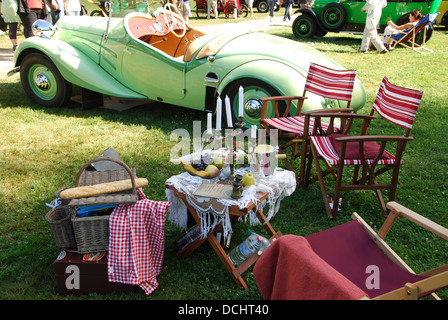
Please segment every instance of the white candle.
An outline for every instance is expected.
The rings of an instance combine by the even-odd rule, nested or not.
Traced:
[[[217,106],[216,123],[216,130],[221,130],[221,126],[222,110],[222,101],[220,97],[218,97],[217,100]]]
[[[232,122],[232,117],[230,105],[230,100],[228,96],[227,95],[225,99],[226,109],[227,123],[229,128],[233,127]]]
[[[212,115],[213,114],[209,113],[207,115],[207,134],[212,134]]]
[[[256,125],[252,125],[251,130],[251,138],[255,139],[256,137],[257,126]]]
[[[242,86],[240,86],[239,89],[239,117],[243,117],[243,106],[244,94],[244,90]]]

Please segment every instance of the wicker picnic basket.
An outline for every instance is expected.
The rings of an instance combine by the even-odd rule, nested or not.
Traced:
[[[46,215],[45,218],[48,224],[54,240],[57,246],[63,249],[69,250],[76,248],[76,241],[72,224],[71,219],[73,208],[65,205],[61,205],[51,209]]]
[[[82,186],[93,185],[108,182],[131,179],[132,183],[132,190],[124,192],[108,194],[76,199],[72,199],[68,205],[73,208],[71,215],[71,224],[72,222],[77,248],[77,252],[81,254],[93,252],[107,251],[109,242],[109,215],[86,217],[78,217],[75,208],[83,206],[87,206],[105,204],[132,204],[138,201],[138,194],[135,185],[135,168],[131,169],[121,161],[113,158],[103,157],[97,157],[84,165],[78,173],[75,183],[75,187]],[[121,165],[125,169],[97,171],[85,171],[91,164],[98,161],[112,161]]]

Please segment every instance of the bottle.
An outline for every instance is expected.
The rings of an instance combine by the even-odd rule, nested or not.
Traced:
[[[260,255],[265,252],[268,247],[269,247],[271,243],[270,242],[267,238],[263,237],[262,242],[260,248],[259,252],[258,250],[258,255]]]
[[[255,253],[259,251],[263,240],[262,237],[255,234],[252,234],[245,240],[231,251],[228,256],[232,263],[236,266],[240,264]]]
[[[201,230],[199,225],[195,225],[195,226],[186,231],[183,236],[176,241],[179,250],[183,249],[184,248],[196,240],[201,234]]]
[[[266,251],[266,250],[270,245],[271,244],[269,240],[266,238],[262,236],[262,242],[259,251],[258,250],[257,254],[260,255]],[[255,236],[260,236],[260,235],[254,232],[250,229],[247,232],[247,233],[249,236],[253,234],[257,235]]]

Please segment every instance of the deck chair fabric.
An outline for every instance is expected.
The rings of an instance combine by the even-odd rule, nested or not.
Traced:
[[[386,39],[386,43],[393,49],[398,45],[400,45],[417,52],[422,53],[424,49],[429,52],[434,52],[426,48],[426,31],[428,27],[431,27],[438,17],[439,13],[433,14],[428,14],[423,17],[414,27],[404,30],[405,31],[396,30]],[[416,43],[416,35],[423,30],[423,40],[422,44]]]
[[[356,70],[337,70],[314,63],[311,63],[309,69],[302,96],[292,96],[294,97],[282,96],[270,97],[261,99],[263,102],[263,107],[262,116],[260,121],[261,127],[266,129],[269,136],[271,129],[278,129],[278,138],[283,139],[287,138],[287,142],[279,148],[279,152],[283,153],[286,148],[292,147],[291,159],[284,158],[285,163],[289,170],[294,171],[291,161],[301,156],[301,166],[299,175],[296,178],[299,185],[303,181],[307,136],[313,131],[314,127],[313,118],[309,124],[305,122],[305,118],[302,112],[303,103],[309,93],[323,97],[329,101],[335,100],[346,102],[346,108],[336,108],[341,112],[351,112],[350,106],[356,75]],[[325,132],[331,128],[332,131],[339,131],[338,126],[333,123],[322,122],[320,129]],[[270,118],[267,116],[268,103],[274,103],[275,117]],[[297,102],[296,116],[290,116],[291,107],[293,102]],[[280,107],[281,103],[286,103],[286,107],[284,111],[280,111]],[[309,129],[305,133],[305,125]],[[328,109],[322,109],[322,111],[328,111]],[[305,142],[304,146],[301,145]]]
[[[284,235],[277,239],[261,257],[262,261],[257,262],[254,268],[254,273],[257,285],[264,300],[356,300],[367,296],[366,293],[324,260],[314,251],[305,237],[290,235]]]
[[[381,84],[370,115],[345,115],[345,117],[364,118],[361,135],[355,136],[333,134],[329,136],[310,135],[311,151],[318,177],[310,178],[309,174],[311,165],[309,162],[305,178],[310,183],[319,181],[327,214],[330,219],[336,219],[339,207],[330,202],[338,203],[341,191],[346,190],[375,190],[383,215],[387,216],[387,212],[381,190],[389,190],[389,201],[394,200],[398,181],[398,175],[406,143],[414,138],[409,136],[420,103],[423,92],[392,85],[385,76]],[[375,112],[388,121],[405,129],[404,136],[376,136],[366,135]],[[324,177],[331,173],[335,178],[334,194],[330,195],[325,184]],[[344,166],[355,166],[350,184],[343,184]],[[392,171],[392,176],[389,183],[378,183],[377,177],[387,171]],[[314,117],[316,122],[320,122],[318,118],[326,116],[336,117],[336,115],[317,113],[310,113],[308,117]],[[387,152],[385,147],[396,142],[395,152]],[[326,170],[323,165],[327,166]]]
[[[356,212],[352,216],[353,220],[343,224],[305,237],[293,235],[285,235],[276,240],[263,254],[254,266],[254,276],[258,287],[264,299],[290,299],[298,297],[302,299],[362,299],[366,297],[373,299],[415,299],[430,295],[437,299],[434,292],[448,285],[448,264],[419,274],[415,273],[387,244],[384,239],[398,217],[403,217],[432,232],[448,241],[448,229],[433,222],[395,202],[391,202],[386,205],[391,209],[391,213],[377,233]],[[297,270],[292,270],[286,278],[285,275],[289,270],[283,267],[290,265],[300,265],[301,274],[293,273]],[[308,261],[307,256],[318,257],[313,261]]]

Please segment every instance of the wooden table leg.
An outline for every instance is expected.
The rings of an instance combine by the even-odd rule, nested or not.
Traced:
[[[219,242],[217,240],[214,234],[212,232],[208,234],[207,239],[222,262],[234,280],[237,284],[239,286],[245,289],[249,288],[241,276],[241,274],[237,275],[234,275],[233,271],[236,269]]]
[[[182,253],[182,255],[188,255],[195,251],[199,246],[207,240],[210,244],[238,286],[247,289],[248,287],[241,275],[261,257],[256,253],[244,261],[239,266],[235,267],[219,242],[213,233],[221,228],[221,224],[212,231],[208,233],[206,239],[196,239],[190,246],[192,247],[185,249]],[[282,235],[280,231],[276,232],[269,222],[267,220],[261,209],[258,208],[256,213],[257,217],[270,237],[270,243]],[[201,226],[201,220],[196,211],[187,201],[184,195],[174,189],[176,196],[182,199],[196,223]],[[247,210],[242,215],[247,214]]]
[[[233,271],[235,267],[230,260],[227,255],[223,248],[213,233],[222,226],[217,226],[213,231],[208,233],[206,239],[196,239],[191,245],[190,243],[191,248],[187,248],[179,254],[183,256],[188,256],[193,252],[203,243],[207,240],[211,245],[214,250],[238,286],[242,287],[246,290],[248,287],[244,280],[243,280],[241,276],[233,276]],[[195,209],[184,199],[182,199],[190,212],[191,215],[198,225],[201,225],[201,221]]]
[[[258,208],[256,214],[260,222],[270,236],[274,236],[275,232],[276,233],[272,226],[270,224],[266,219],[266,218],[261,209]]]

